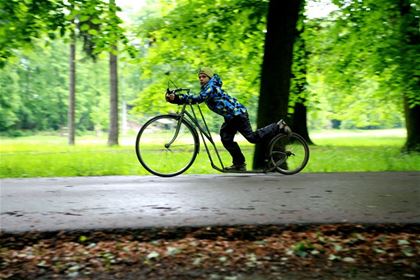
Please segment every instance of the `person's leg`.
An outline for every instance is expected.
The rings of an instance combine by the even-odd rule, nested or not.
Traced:
[[[238,144],[234,141],[234,137],[238,130],[236,125],[237,122],[235,118],[231,120],[226,120],[223,124],[220,131],[221,140],[223,145],[230,154],[232,157],[232,161],[233,165],[238,166],[244,165],[245,163],[245,158],[241,151],[241,150]]]
[[[237,117],[237,130],[250,142],[255,144],[269,139],[273,137],[280,132],[279,127],[276,123],[271,124],[265,127],[258,129],[254,132],[252,129],[249,119],[248,114],[244,114]]]

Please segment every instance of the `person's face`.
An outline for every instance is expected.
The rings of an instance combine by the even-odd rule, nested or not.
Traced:
[[[208,83],[210,79],[207,75],[203,74],[199,74],[198,79],[199,77],[200,85],[202,86]]]

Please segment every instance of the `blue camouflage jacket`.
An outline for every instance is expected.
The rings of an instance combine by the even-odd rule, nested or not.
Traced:
[[[220,77],[216,73],[209,81],[206,85],[202,86],[199,95],[180,94],[179,96],[181,103],[190,103],[192,104],[205,102],[209,109],[222,116],[227,120],[231,119],[235,116],[243,114],[247,112],[246,108],[241,104],[234,98],[225,93],[222,87],[222,81]]]

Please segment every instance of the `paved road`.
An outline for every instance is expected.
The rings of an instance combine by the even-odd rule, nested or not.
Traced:
[[[171,178],[163,178],[151,176],[127,176],[24,179],[1,179],[1,232],[11,232],[101,229],[120,228],[139,228],[160,226],[194,226],[217,225],[259,224],[320,223],[420,223],[420,172],[393,172],[391,173],[332,173],[300,174],[291,176],[258,174],[236,175],[188,175]]]

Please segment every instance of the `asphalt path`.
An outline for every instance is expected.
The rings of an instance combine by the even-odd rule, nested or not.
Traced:
[[[72,230],[128,229],[158,227],[263,224],[348,223],[399,223],[420,224],[420,172],[374,172],[372,173],[304,173],[291,176],[280,175],[250,174],[186,175],[170,178],[163,178],[152,176],[123,176],[11,179],[0,179],[1,201],[1,231],[5,233],[14,232]]]

